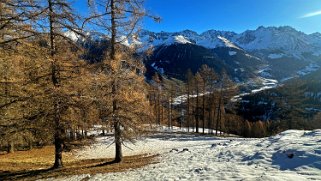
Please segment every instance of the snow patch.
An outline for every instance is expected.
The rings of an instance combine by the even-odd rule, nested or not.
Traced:
[[[229,51],[229,55],[232,56],[236,55],[238,53],[234,51]]]
[[[318,70],[319,70],[320,66],[316,64],[310,64],[303,69],[297,72],[298,75],[303,76],[309,74]]]
[[[175,42],[183,44],[187,44],[187,43],[191,44],[192,43],[183,36],[181,35],[177,35],[179,36],[175,36]]]
[[[64,31],[64,36],[65,36],[75,42],[79,39],[79,34],[78,36],[75,32],[71,31],[66,31],[65,33]]]
[[[233,48],[241,50],[241,48],[240,48],[227,39],[221,36],[216,37],[221,40],[225,45],[227,47]]]
[[[270,54],[268,57],[268,58],[273,59],[279,59],[285,56],[283,55],[285,54]]]

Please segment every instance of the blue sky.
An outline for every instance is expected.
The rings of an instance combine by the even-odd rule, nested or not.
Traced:
[[[143,28],[153,31],[178,31],[188,29],[196,31],[200,33],[210,29],[235,31],[236,32],[242,32],[248,29],[255,29],[259,26],[279,26],[288,25],[306,33],[321,32],[321,0],[145,0],[145,7],[147,11],[162,18],[162,23],[155,23],[151,20],[145,19],[143,23]],[[83,12],[84,12],[84,7],[78,3],[77,4],[76,8]]]

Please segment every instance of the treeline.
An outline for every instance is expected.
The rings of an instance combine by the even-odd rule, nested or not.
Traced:
[[[309,98],[309,87],[301,81],[297,80],[293,82],[275,89],[267,90],[254,94],[243,96],[241,100],[235,100],[233,97],[238,94],[238,86],[234,84],[224,72],[217,73],[205,64],[194,74],[190,70],[186,74],[186,78],[184,82],[176,79],[166,77],[156,73],[152,79],[149,99],[155,116],[155,124],[167,125],[169,127],[176,126],[186,128],[188,132],[207,133],[218,135],[225,134],[233,134],[248,137],[264,137],[273,135],[289,129],[316,129],[320,128],[320,121],[319,104],[310,104],[318,100],[315,95]]]
[[[231,99],[237,94],[238,90],[237,85],[232,82],[224,71],[219,74],[205,64],[194,75],[190,70],[186,74],[186,79],[184,82],[174,79],[169,79],[156,73],[151,82],[152,87],[150,91],[150,101],[155,117],[155,123],[168,125],[168,127],[177,126],[186,128],[188,132],[204,133],[208,133],[217,135],[227,133],[241,134],[242,126],[241,118],[236,114],[234,105]]]
[[[290,129],[302,129],[306,130],[313,129],[319,129],[321,125],[320,118],[320,101],[317,96],[318,89],[314,88],[316,82],[299,79],[295,79],[282,86],[275,89],[267,90],[251,95],[244,96],[242,101],[238,104],[238,114],[242,116],[246,120],[253,122],[259,121],[270,122],[278,126],[275,126],[275,130],[271,130],[271,134]]]
[[[121,51],[122,36],[132,36],[137,30],[137,24],[146,14],[143,9],[143,0],[105,0],[88,1],[88,9],[92,10],[87,18],[77,15],[70,1],[64,0],[54,0],[32,1],[5,0],[0,2],[0,140],[0,148],[6,148],[10,153],[18,147],[29,147],[45,145],[54,143],[55,149],[55,160],[53,168],[59,168],[63,166],[62,153],[65,148],[65,142],[67,138],[74,139],[76,135],[83,137],[87,135],[89,129],[97,124],[102,125],[105,129],[112,128],[114,133],[116,153],[115,161],[119,163],[122,159],[122,143],[127,140],[131,141],[136,136],[143,130],[143,125],[153,118],[147,97],[148,91],[143,75],[144,67],[141,62],[132,57],[134,49],[130,49],[126,52]],[[89,31],[96,28],[110,40],[110,47],[103,53],[102,62],[91,64],[87,62],[96,62],[82,60],[86,52],[73,38],[86,38],[85,30]],[[156,20],[159,18],[148,15]]]

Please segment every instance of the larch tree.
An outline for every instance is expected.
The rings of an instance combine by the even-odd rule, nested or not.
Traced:
[[[35,102],[39,105],[44,105],[40,108],[46,115],[47,122],[51,129],[48,133],[52,133],[55,147],[55,160],[53,168],[59,168],[63,166],[62,161],[62,154],[64,147],[64,137],[67,123],[71,117],[67,115],[70,109],[80,109],[80,100],[84,98],[81,91],[82,87],[88,79],[82,77],[86,75],[79,76],[78,72],[80,67],[82,66],[78,59],[75,43],[71,39],[66,36],[65,32],[69,31],[70,33],[81,34],[78,24],[78,16],[75,15],[70,2],[66,0],[46,0],[42,1],[10,1],[6,6],[19,9],[15,12],[22,15],[18,19],[14,13],[11,21],[4,21],[10,24],[16,23],[18,26],[10,26],[15,31],[19,31],[20,37],[9,35],[9,39],[11,42],[23,39],[30,42],[38,40],[42,42],[40,46],[45,49],[45,53],[41,58],[45,60],[44,65],[48,68],[39,75],[37,84],[41,85],[42,95],[36,97]],[[77,79],[77,83],[73,82]],[[19,27],[24,27],[23,30]],[[37,62],[38,67],[40,62]]]
[[[193,76],[194,76],[191,70],[189,69],[187,72],[186,77],[187,81],[186,85],[187,101],[186,107],[187,113],[187,127],[189,133],[190,130],[190,125],[192,120],[191,117],[191,94],[193,93],[192,89],[193,91]]]
[[[220,130],[220,134],[221,136],[224,127],[223,123],[225,114],[225,109],[228,104],[233,96],[236,95],[237,89],[237,87],[229,77],[225,71],[223,71],[219,84],[218,106],[217,110],[216,121],[216,135],[218,134],[218,130]]]
[[[92,15],[86,19],[86,23],[91,23],[93,28],[95,27],[104,32],[110,39],[110,48],[108,51],[108,57],[105,58],[106,64],[109,65],[110,88],[111,108],[111,120],[113,124],[115,143],[115,162],[121,162],[123,158],[122,151],[122,145],[126,139],[130,139],[133,133],[138,133],[139,128],[142,125],[137,123],[139,121],[144,121],[145,115],[149,115],[147,98],[143,84],[144,77],[142,76],[143,68],[139,61],[134,60],[123,52],[121,52],[122,46],[122,42],[134,37],[135,32],[138,30],[138,26],[137,26],[142,18],[147,15],[144,10],[143,6],[144,0],[89,0],[89,4],[92,10]],[[132,53],[129,49],[128,55]]]
[[[0,1],[0,68],[1,66],[0,75],[0,112],[4,114],[1,118],[0,127],[2,133],[1,140],[10,141],[10,151],[14,150],[14,141],[24,145],[27,141],[31,149],[34,140],[38,137],[38,133],[41,127],[40,122],[36,122],[35,119],[41,117],[37,112],[36,105],[33,99],[40,94],[39,85],[37,84],[39,73],[40,72],[46,69],[47,65],[37,66],[44,59],[39,59],[39,57],[44,56],[45,58],[44,50],[39,47],[34,36],[35,32],[30,27],[30,20],[37,14],[31,10],[33,5],[23,1],[6,0],[8,1]]]
[[[199,133],[199,122],[200,118],[203,119],[204,119],[204,116],[202,114],[202,110],[203,110],[200,105],[200,101],[199,99],[201,90],[202,92],[202,87],[203,81],[201,76],[199,72],[197,72],[194,77],[195,81],[196,97],[196,104],[195,104],[196,106],[194,111],[195,117],[195,125],[196,133]]]
[[[212,126],[212,113],[213,107],[215,104],[215,90],[217,82],[217,76],[214,70],[206,65],[202,65],[199,71],[200,74],[203,80],[203,89],[204,93],[203,98],[203,114],[205,119],[206,108],[207,108],[208,114],[207,129],[208,127],[209,133]],[[205,95],[205,92],[209,95],[208,104],[209,105],[205,106],[205,97],[208,95]],[[203,121],[203,131],[205,127],[205,121]]]

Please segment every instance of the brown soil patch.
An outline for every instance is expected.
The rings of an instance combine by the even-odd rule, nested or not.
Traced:
[[[120,163],[114,163],[112,159],[96,159],[78,160],[73,157],[71,153],[64,153],[63,158],[64,164],[64,168],[54,170],[50,169],[53,164],[54,156],[54,146],[49,146],[39,149],[35,149],[28,151],[21,151],[10,154],[0,155],[0,181],[5,180],[32,180],[44,178],[54,178],[74,175],[85,174],[96,174],[100,173],[121,172],[130,169],[140,168],[149,164],[157,163],[157,155],[140,155],[124,157],[123,161]]]

